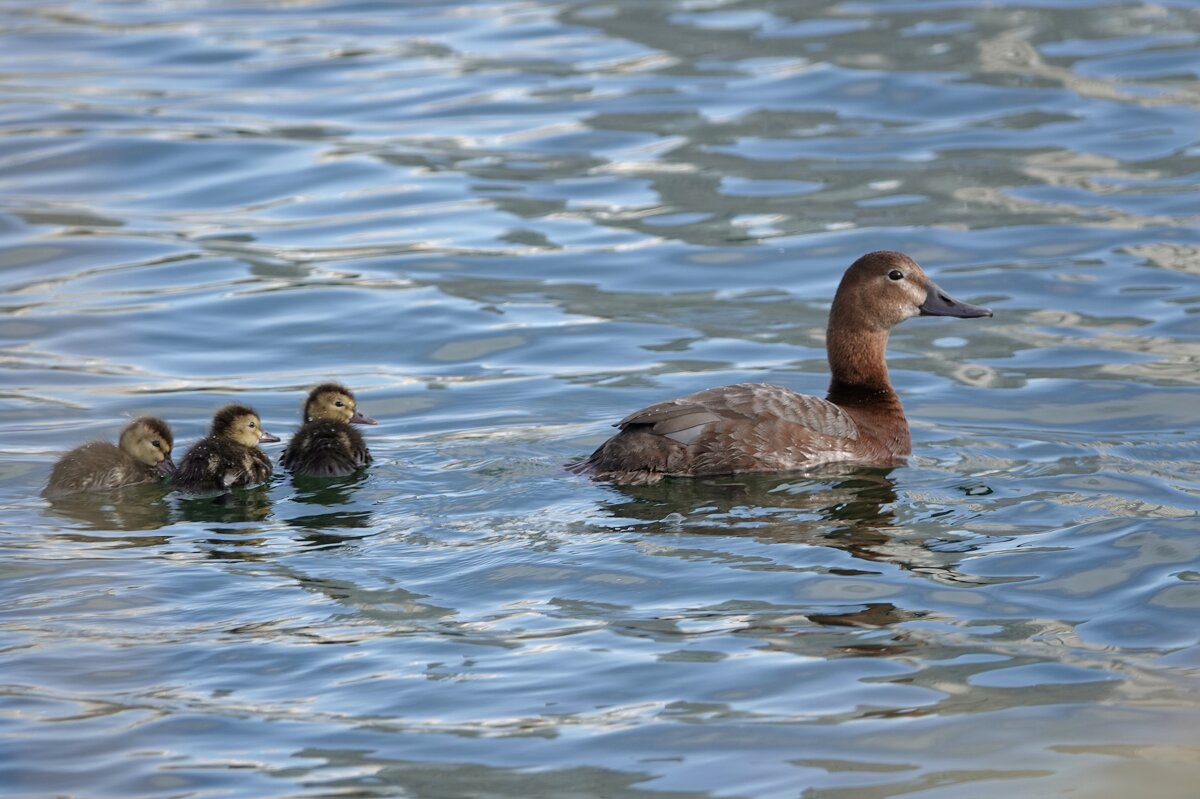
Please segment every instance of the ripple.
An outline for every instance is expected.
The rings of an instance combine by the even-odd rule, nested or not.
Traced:
[[[877,796],[1007,793],[1184,796],[1194,769],[1197,458],[1197,111],[1194,12],[1185,4],[1102,6],[1091,0],[800,4],[459,2],[81,3],[0,9],[0,282],[0,428],[5,680],[0,692],[13,790],[26,795],[367,794]],[[908,467],[670,481],[636,489],[592,484],[563,472],[632,408],[716,384],[765,379],[819,395],[827,382],[822,329],[842,269],[863,251],[910,251],[948,291],[996,308],[993,321],[914,319],[894,330],[889,364],[912,424],[915,454]],[[90,438],[113,439],[131,414],[162,414],[186,447],[224,401],[253,403],[271,431],[294,431],[305,389],[328,378],[346,381],[380,424],[365,431],[376,461],[368,472],[318,485],[285,475],[221,501],[166,492],[45,502],[38,495],[55,455]]]

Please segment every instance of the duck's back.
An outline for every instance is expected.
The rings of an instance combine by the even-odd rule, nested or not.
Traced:
[[[896,455],[870,435],[864,435],[851,413],[827,400],[770,384],[750,383],[713,388],[644,408],[616,423],[621,430],[573,470],[601,479],[630,484],[654,482],[664,476],[696,476],[756,472],[774,472],[807,469],[834,462],[892,463]]]
[[[202,439],[190,448],[181,461],[174,477],[174,484],[179,488],[192,491],[221,490],[263,482],[272,475],[271,462],[264,452],[256,447],[247,447],[222,437],[209,436]]]
[[[45,494],[51,496],[79,492],[111,490],[127,486],[152,482],[157,479],[154,468],[142,463],[111,443],[98,441],[82,445],[64,455],[53,467]]]
[[[304,424],[291,440],[280,461],[281,465],[298,475],[317,477],[331,477],[348,475],[370,464],[372,458],[361,434],[348,423],[332,420],[314,420]]]

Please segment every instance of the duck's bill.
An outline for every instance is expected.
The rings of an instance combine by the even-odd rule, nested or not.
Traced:
[[[280,437],[272,434],[265,430],[260,428],[259,443],[272,443],[281,441]]]
[[[364,414],[360,411],[356,409],[349,421],[352,424],[375,425],[379,423],[373,418]]]
[[[946,316],[964,318],[993,317],[992,311],[985,307],[970,304],[955,299],[930,280],[926,300],[919,308],[920,316]]]
[[[177,470],[176,464],[173,462],[172,458],[168,455],[155,466],[155,470],[159,476],[165,477],[174,474]]]

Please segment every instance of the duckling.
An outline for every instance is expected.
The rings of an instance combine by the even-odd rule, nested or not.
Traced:
[[[376,425],[377,421],[359,411],[353,392],[338,383],[327,383],[318,386],[310,392],[303,409],[304,424],[291,440],[280,461],[281,465],[299,476],[327,477],[348,475],[372,463],[372,457],[360,433],[350,426],[354,424]]]
[[[220,408],[214,416],[208,436],[195,443],[182,458],[174,482],[177,487],[189,491],[224,490],[262,482],[268,479],[273,471],[269,457],[256,446],[260,443],[277,442],[281,439],[262,428],[260,418],[254,410],[246,406],[232,404]]]
[[[90,442],[74,449],[60,458],[53,468],[44,495],[49,496],[60,496],[68,493],[107,490],[153,482],[174,472],[176,467],[172,460],[173,436],[169,427],[161,418],[146,416],[137,418],[122,430],[118,446],[102,441]]]

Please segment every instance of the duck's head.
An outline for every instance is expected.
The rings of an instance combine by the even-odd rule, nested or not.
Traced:
[[[162,476],[173,474],[176,468],[171,456],[173,445],[173,435],[166,422],[156,417],[144,416],[136,419],[123,429],[119,441],[119,448],[139,461],[153,467]]]
[[[356,424],[376,425],[377,421],[359,411],[354,394],[346,387],[336,383],[325,383],[313,389],[306,400],[303,413],[305,421],[324,420],[331,420]]]
[[[875,251],[862,256],[847,269],[836,293],[830,316],[830,324],[848,324],[858,328],[887,330],[906,319],[915,316],[950,316],[962,318],[990,317],[994,314],[989,309],[956,300],[929,278],[915,261],[903,253],[892,251]]]
[[[242,405],[232,404],[220,408],[214,416],[210,432],[211,436],[227,439],[247,447],[253,447],[260,443],[279,442],[280,438],[267,432],[262,426],[259,416],[253,409]]]

